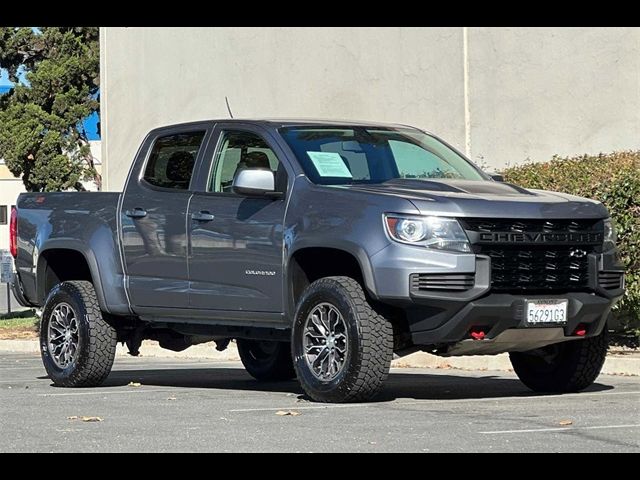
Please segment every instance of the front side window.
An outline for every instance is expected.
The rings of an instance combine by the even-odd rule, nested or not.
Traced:
[[[486,179],[478,169],[451,148],[434,137],[414,129],[404,128],[358,127],[284,127],[279,131],[298,159],[306,174],[314,183],[328,185],[359,183],[381,183],[394,179],[449,179],[482,180]]]
[[[197,155],[205,135],[205,131],[198,131],[171,135],[159,138],[155,141],[149,157],[143,178],[148,183],[157,187],[179,190],[188,190],[190,184]]]
[[[234,178],[242,169],[264,169],[273,172],[277,191],[282,191],[286,186],[286,173],[275,154],[263,138],[256,134],[245,131],[227,131],[223,134],[208,182],[208,192],[227,193],[232,192]]]

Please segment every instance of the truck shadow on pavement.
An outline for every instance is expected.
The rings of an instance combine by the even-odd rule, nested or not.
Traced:
[[[517,379],[505,378],[489,374],[479,377],[473,377],[466,375],[431,374],[422,373],[391,373],[382,392],[374,401],[381,402],[390,401],[401,398],[432,400],[484,399],[520,396],[524,397],[541,396],[545,395],[532,392]],[[113,371],[103,385],[103,387],[127,386],[131,382],[139,383],[144,386],[243,391],[291,393],[308,400],[296,380],[280,382],[258,382],[248,375],[244,370],[236,368],[185,368],[179,369],[122,370]],[[613,389],[614,387],[596,382],[585,391],[595,392]]]

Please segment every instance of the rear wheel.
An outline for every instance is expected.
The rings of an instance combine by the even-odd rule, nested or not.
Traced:
[[[601,370],[605,360],[608,344],[605,329],[600,335],[582,340],[575,340],[551,345],[543,348],[525,352],[510,352],[510,358],[515,372],[525,385],[536,392],[552,392],[556,393],[575,392],[585,389],[595,381]]]
[[[393,335],[391,323],[375,311],[368,302],[361,286],[356,280],[348,277],[328,277],[313,282],[304,292],[299,302],[292,332],[292,343],[296,373],[305,392],[314,400],[324,402],[353,402],[370,400],[379,393],[388,374],[393,354]]]
[[[281,381],[291,379],[295,377],[291,355],[291,350],[289,342],[262,341],[254,340],[238,339],[237,342],[238,351],[242,362],[248,373],[256,379],[262,381]]]
[[[40,332],[40,343],[42,360],[48,375],[55,385],[67,387],[88,387],[100,385],[109,376],[115,355],[117,338],[115,329],[104,320],[98,302],[94,287],[89,281],[68,281],[56,285],[49,294],[43,311]]]

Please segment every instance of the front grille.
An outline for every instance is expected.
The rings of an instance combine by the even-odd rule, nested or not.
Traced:
[[[588,254],[596,251],[602,235],[602,221],[597,219],[557,219],[552,220],[536,219],[497,219],[468,218],[459,220],[473,244],[474,252],[491,257],[491,286],[494,291],[558,292],[563,291],[576,291],[589,289],[589,267]]]
[[[412,274],[410,277],[410,284],[412,292],[430,291],[434,290],[447,291],[462,291],[467,290],[473,287],[475,282],[475,274],[471,273],[463,274],[457,274],[426,273],[422,274]]]
[[[589,281],[587,256],[577,257],[571,255],[576,247],[547,247],[529,246],[525,248],[517,246],[481,246],[478,253],[491,257],[491,286],[494,291],[524,290],[529,291],[574,291],[587,289]]]
[[[622,288],[624,273],[617,271],[600,271],[599,274],[599,284],[603,289],[608,290],[614,290]]]

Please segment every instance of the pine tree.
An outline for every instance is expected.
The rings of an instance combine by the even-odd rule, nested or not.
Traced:
[[[0,27],[0,67],[8,70],[10,80],[17,83],[10,92],[0,95],[0,158],[4,158],[9,169],[14,175],[22,178],[27,191],[58,191],[71,189],[84,190],[81,181],[94,180],[99,185],[100,181],[89,146],[88,138],[81,121],[99,109],[98,93],[99,83],[99,32],[97,27]],[[26,71],[26,83],[17,82],[21,71]]]

